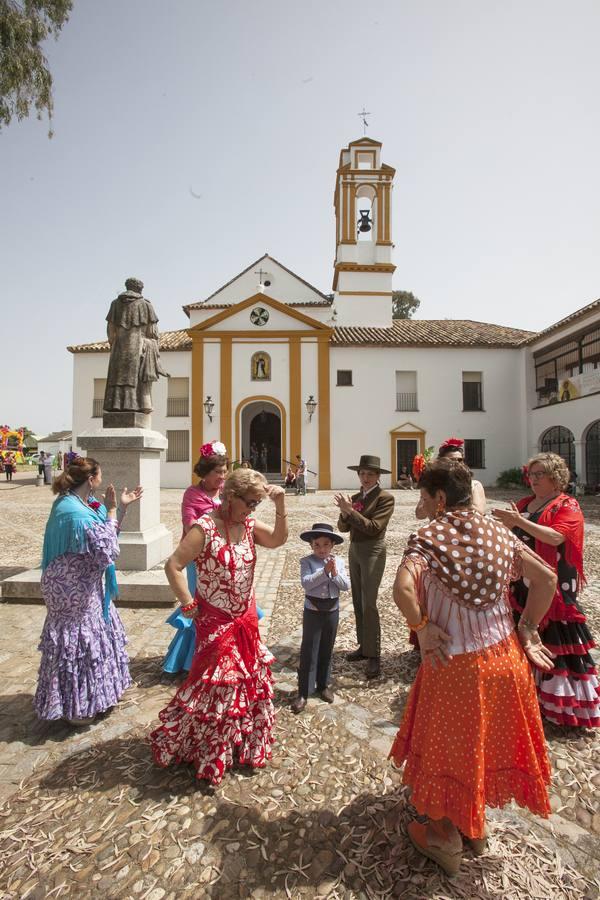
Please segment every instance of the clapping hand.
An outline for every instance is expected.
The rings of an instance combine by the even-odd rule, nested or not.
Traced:
[[[511,529],[518,525],[521,519],[521,514],[515,504],[511,503],[509,509],[504,509],[496,508],[492,510],[492,515],[508,528]]]
[[[343,515],[349,514],[352,510],[352,501],[349,495],[344,496],[342,493],[339,493],[334,495],[334,502],[338,507]]]
[[[104,495],[103,496],[103,500],[105,508],[109,512],[115,509],[117,504],[116,499],[116,492],[113,484],[109,484]]]
[[[524,628],[518,628],[517,633],[523,649],[531,663],[538,668],[549,672],[554,666],[554,660],[555,656],[544,646],[537,630],[532,630]]]
[[[324,568],[325,572],[330,576],[333,577],[337,576],[337,569],[336,562],[334,557],[327,558]]]
[[[438,626],[431,622],[429,622],[417,632],[417,636],[421,653],[424,663],[430,663],[434,669],[439,665],[446,666],[451,658],[447,645],[451,641],[451,637]]]
[[[143,487],[139,485],[130,492],[126,486],[123,489],[120,496],[120,506],[124,509],[133,502],[139,501],[143,493]]]

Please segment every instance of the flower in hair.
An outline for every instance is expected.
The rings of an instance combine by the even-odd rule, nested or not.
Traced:
[[[452,437],[445,440],[441,446],[443,448],[447,448],[451,447],[455,448],[460,449],[464,446],[464,440],[462,439]]]
[[[219,456],[227,456],[227,450],[224,444],[219,441],[213,441],[202,445],[200,449],[200,454],[202,457]]]

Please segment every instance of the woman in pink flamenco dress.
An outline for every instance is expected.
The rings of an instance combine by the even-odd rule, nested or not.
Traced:
[[[260,641],[253,585],[256,556],[255,543],[268,548],[280,547],[287,539],[287,518],[283,488],[266,484],[264,476],[252,470],[239,468],[225,482],[221,507],[200,518],[167,562],[165,571],[184,614],[193,616],[196,622],[197,640],[190,673],[171,701],[159,715],[162,724],[150,734],[150,739],[154,760],[162,767],[183,762],[193,764],[198,778],[216,785],[220,783],[226,770],[234,764],[262,767],[270,759],[274,718],[272,679],[270,668],[273,657]],[[271,527],[249,516],[267,495],[275,503],[275,525]],[[194,599],[189,593],[184,568],[192,560],[196,560],[197,586]]]

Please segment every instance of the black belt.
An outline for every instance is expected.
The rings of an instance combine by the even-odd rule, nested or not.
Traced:
[[[320,611],[331,611],[339,601],[339,597],[331,598],[319,598],[306,595],[306,599]]]

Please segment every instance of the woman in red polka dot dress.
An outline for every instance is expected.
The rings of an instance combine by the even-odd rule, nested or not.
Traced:
[[[569,480],[569,470],[561,457],[552,453],[540,453],[528,462],[528,475],[534,494],[524,498],[509,510],[494,510],[494,515],[550,565],[557,574],[557,587],[551,606],[540,625],[542,641],[555,657],[551,672],[536,672],[539,701],[543,716],[558,725],[592,727],[600,727],[600,689],[595,666],[589,651],[595,646],[583,612],[577,600],[578,589],[584,581],[583,562],[584,520],[578,501],[564,492]],[[512,585],[512,600],[517,622],[527,600],[528,587],[525,579],[521,578]]]
[[[440,864],[449,875],[459,871],[464,837],[477,855],[486,849],[485,806],[501,807],[512,800],[545,818],[550,811],[547,789],[551,773],[530,662],[544,670],[552,669],[552,657],[542,644],[536,628],[549,607],[557,582],[552,570],[497,521],[484,517],[471,506],[471,474],[462,463],[438,459],[424,470],[419,486],[430,522],[411,536],[394,584],[394,600],[418,637],[423,661],[409,696],[399,731],[389,754],[398,767],[405,763],[403,781],[411,788],[411,803],[427,823],[415,820],[408,825],[409,838],[419,852]],[[530,591],[517,632],[509,601],[510,582],[523,575],[529,579]]]

